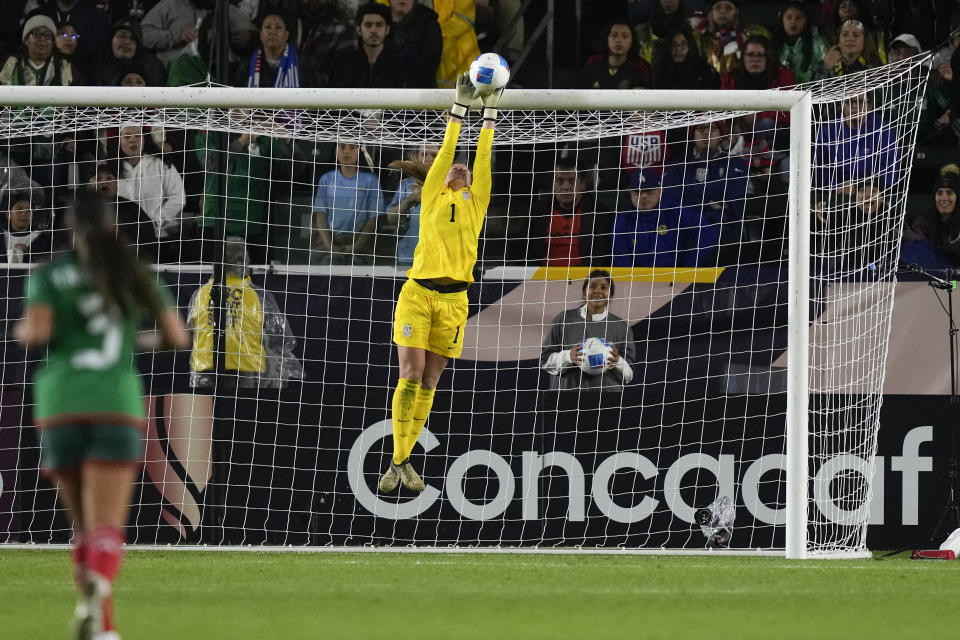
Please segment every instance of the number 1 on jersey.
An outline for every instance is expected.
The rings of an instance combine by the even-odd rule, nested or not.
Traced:
[[[451,223],[455,222],[455,203],[451,203],[451,216],[450,221]]]

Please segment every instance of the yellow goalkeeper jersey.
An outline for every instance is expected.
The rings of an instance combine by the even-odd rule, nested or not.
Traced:
[[[409,278],[424,279],[447,278],[465,282],[473,282],[473,268],[477,258],[479,237],[491,195],[492,182],[490,158],[493,134],[493,129],[481,129],[472,172],[472,186],[455,191],[446,186],[445,179],[453,161],[461,126],[459,122],[449,121],[441,148],[426,177],[422,188],[419,239],[413,258],[413,266],[407,273]]]

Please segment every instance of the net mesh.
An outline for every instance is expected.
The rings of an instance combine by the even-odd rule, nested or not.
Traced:
[[[55,107],[0,108],[1,185],[10,213],[5,239],[3,368],[0,419],[0,542],[63,542],[71,529],[42,470],[38,433],[32,426],[32,377],[45,354],[20,349],[8,336],[22,309],[27,267],[70,245],[60,214],[74,189],[96,189],[117,206],[118,227],[157,268],[195,332],[190,353],[149,352],[136,358],[146,386],[146,452],[131,517],[131,542],[209,544],[703,547],[722,538],[705,537],[697,511],[731,499],[737,516],[723,544],[737,549],[784,547],[786,379],[786,339],[789,127],[786,112],[502,110],[495,137],[492,193],[462,337],[464,354],[441,375],[434,406],[413,458],[428,484],[422,495],[376,493],[391,450],[390,402],[398,375],[392,312],[416,243],[420,212],[416,165],[427,166],[444,136],[445,114],[430,110]],[[895,277],[911,158],[927,74],[925,58],[802,86],[813,93],[809,462],[808,550],[813,553],[863,550]],[[625,364],[596,377],[571,364],[570,353],[586,330],[610,339]],[[588,274],[597,267],[610,271],[616,289],[599,318],[583,309]],[[458,158],[472,164],[480,121],[472,116],[461,131]],[[26,226],[12,212],[22,200],[33,213]]]

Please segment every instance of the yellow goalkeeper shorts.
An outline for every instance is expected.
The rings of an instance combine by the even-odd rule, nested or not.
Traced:
[[[427,288],[409,278],[404,284],[399,295],[395,310],[393,338],[395,343],[401,346],[425,349],[442,356],[453,358],[461,357],[463,334],[468,314],[468,299],[466,290],[453,293],[441,293]]]

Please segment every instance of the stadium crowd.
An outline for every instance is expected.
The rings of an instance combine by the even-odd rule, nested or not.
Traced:
[[[72,189],[96,190],[116,207],[119,226],[147,256],[165,262],[212,260],[204,241],[226,236],[243,238],[253,263],[410,264],[419,226],[419,187],[437,148],[397,149],[360,144],[356,140],[316,143],[285,136],[152,127],[131,123],[117,128],[7,139],[1,143],[3,234],[0,261],[28,262],[58,249],[57,211]],[[903,242],[904,257],[928,266],[960,266],[960,216],[955,213],[960,174],[955,155],[960,131],[960,89],[951,81],[960,68],[960,1],[920,3],[903,0],[791,0],[778,5],[737,0],[623,0],[590,7],[582,24],[569,26],[576,0],[557,0],[558,30],[576,29],[588,47],[573,61],[567,47],[557,56],[560,87],[602,89],[767,89],[847,75],[929,51],[935,52],[916,139],[936,161],[914,165]],[[494,194],[481,253],[481,264],[684,266],[776,261],[783,256],[789,138],[787,112],[768,113],[561,147],[494,151]],[[234,87],[448,88],[481,50],[496,50],[516,65],[513,86],[544,87],[547,74],[523,28],[539,19],[543,8],[516,0],[232,0],[229,15],[230,73],[223,80]],[[0,85],[177,86],[209,83],[215,41],[214,0],[8,0],[0,30]],[[885,205],[883,190],[904,175],[906,162],[889,145],[892,124],[870,95],[844,101],[842,111],[815,131],[817,161],[836,170],[814,174],[815,231],[827,237],[842,225],[868,228]],[[868,251],[856,255],[864,268],[875,256]],[[237,108],[229,114],[241,124],[249,113]]]

